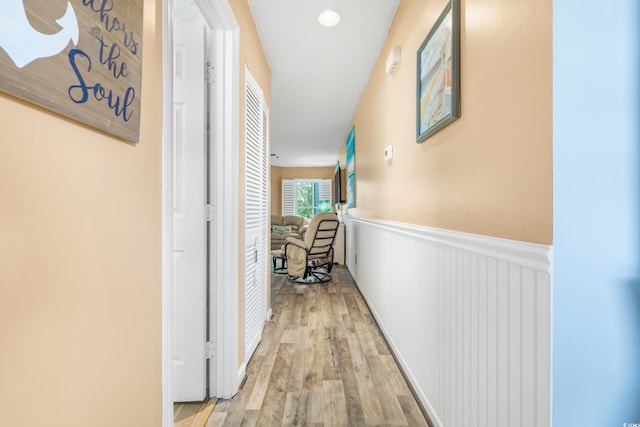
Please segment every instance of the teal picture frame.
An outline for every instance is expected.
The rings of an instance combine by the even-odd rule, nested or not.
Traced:
[[[347,192],[347,199],[346,208],[355,208],[355,126],[352,126],[346,141],[347,184],[346,188]]]

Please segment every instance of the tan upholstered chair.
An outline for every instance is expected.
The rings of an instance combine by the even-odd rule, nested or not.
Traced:
[[[309,223],[309,219],[300,216],[290,215],[285,216],[277,215],[271,215],[271,223],[270,246],[271,250],[276,250],[281,249],[286,242],[287,237],[294,237],[300,239],[304,239],[305,232]]]
[[[290,279],[306,283],[325,282],[331,279],[331,272],[333,261],[333,245],[339,224],[336,213],[324,212],[316,215],[312,218],[305,234],[304,240],[288,237],[286,241],[284,253],[287,261],[288,274]]]

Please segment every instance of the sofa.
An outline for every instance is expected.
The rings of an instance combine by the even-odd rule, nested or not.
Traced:
[[[271,250],[280,249],[286,242],[287,237],[294,237],[298,239],[303,239],[310,220],[303,217],[292,215],[283,216],[279,215],[271,215]]]

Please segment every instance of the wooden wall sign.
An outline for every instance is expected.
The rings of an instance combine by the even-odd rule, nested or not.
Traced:
[[[129,141],[138,142],[139,137],[142,52],[143,0],[1,0],[0,5],[0,90]]]

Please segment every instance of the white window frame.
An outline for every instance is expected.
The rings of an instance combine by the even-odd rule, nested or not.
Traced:
[[[320,183],[320,200],[326,200],[321,196],[328,194],[328,199],[333,207],[332,197],[333,199],[332,190],[332,179],[292,179],[294,180],[282,179],[282,216],[291,215],[298,215],[297,191],[298,183],[305,182]],[[317,208],[317,206],[313,206],[312,208]]]

